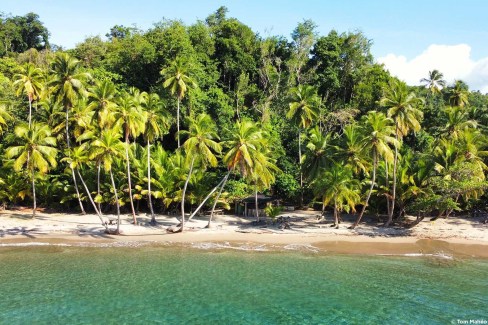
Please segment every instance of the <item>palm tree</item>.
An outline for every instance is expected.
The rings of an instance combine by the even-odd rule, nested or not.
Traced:
[[[171,65],[161,70],[161,74],[165,79],[163,86],[165,88],[169,88],[171,94],[176,95],[177,101],[177,137],[178,149],[180,146],[180,102],[184,97],[189,88],[194,88],[198,87],[191,75],[190,67],[189,62],[178,56],[172,63]]]
[[[152,203],[151,182],[151,144],[158,138],[162,137],[168,130],[170,125],[166,110],[162,102],[157,94],[153,93],[149,94],[145,94],[146,98],[143,104],[144,113],[146,114],[145,121],[145,130],[144,135],[147,145],[147,167],[148,189],[148,204],[150,209],[151,219],[151,223],[155,224],[156,222]]]
[[[109,125],[111,121],[108,121],[110,114],[116,107],[115,97],[116,95],[116,90],[114,85],[112,81],[106,80],[101,81],[96,81],[94,86],[89,88],[88,97],[88,108],[94,112],[92,119],[96,119],[99,128],[103,128]]]
[[[440,94],[442,89],[446,86],[446,81],[442,78],[444,77],[442,73],[435,69],[431,71],[429,71],[429,75],[428,78],[423,78],[419,81],[424,84],[425,84],[425,87],[429,89],[432,95],[433,94]]]
[[[306,153],[302,156],[303,161],[303,165],[307,179],[310,181],[314,179],[319,175],[321,171],[331,160],[331,151],[330,134],[324,135],[320,130],[318,126],[316,126],[309,131],[308,142],[306,146]]]
[[[125,150],[125,145],[120,139],[120,132],[116,127],[111,129],[106,129],[101,132],[100,137],[92,142],[91,146],[91,150],[89,154],[89,159],[91,160],[95,159],[101,161],[103,166],[104,170],[110,174],[111,181],[115,202],[117,214],[117,223],[116,234],[120,234],[120,206],[117,189],[115,183],[112,170],[112,166],[117,158],[122,158],[123,156],[122,152]]]
[[[468,87],[464,82],[460,80],[456,80],[454,85],[450,90],[450,94],[449,101],[451,106],[458,106],[462,108],[468,105],[469,103],[468,97],[469,95],[469,91]]]
[[[18,140],[20,145],[9,147],[6,152],[6,156],[10,159],[15,158],[13,169],[18,172],[22,170],[25,166],[27,170],[31,175],[32,183],[33,209],[33,217],[35,217],[36,211],[35,170],[42,174],[47,173],[50,168],[58,166],[56,158],[58,150],[56,148],[56,139],[51,136],[51,130],[46,124],[34,122],[30,126],[22,124],[15,128],[14,133]]]
[[[371,153],[372,163],[371,184],[363,206],[361,211],[355,222],[351,227],[352,230],[359,224],[367,207],[376,182],[376,173],[378,165],[379,157],[383,157],[388,160],[393,160],[393,154],[389,145],[391,144],[395,144],[393,121],[389,118],[386,117],[384,113],[373,111],[371,111],[362,118],[362,127],[363,139],[365,150],[367,150]]]
[[[70,151],[69,114],[70,111],[78,99],[85,94],[85,90],[84,81],[85,81],[91,78],[90,74],[79,70],[81,66],[79,61],[65,53],[60,52],[55,57],[51,67],[51,73],[53,77],[49,84],[51,86],[50,91],[62,104],[65,110],[66,118],[65,117],[66,141],[68,152]],[[74,170],[71,170],[74,184],[80,205],[80,208],[83,214],[85,213],[84,208],[79,193],[78,187]]]
[[[341,141],[337,147],[338,154],[347,165],[351,166],[354,174],[365,173],[371,167],[367,159],[368,153],[366,149],[366,144],[363,138],[362,130],[359,124],[349,124],[344,127]]]
[[[222,149],[221,145],[213,139],[218,139],[216,124],[208,114],[202,113],[194,119],[190,121],[190,126],[189,131],[180,131],[183,135],[187,135],[188,139],[184,142],[183,147],[186,154],[186,160],[190,162],[188,175],[186,179],[182,193],[181,210],[182,215],[180,232],[184,230],[185,214],[184,209],[186,190],[192,174],[195,162],[198,158],[198,160],[202,166],[209,165],[213,167],[217,167],[217,158],[213,152],[220,153]]]
[[[12,86],[16,87],[16,95],[19,96],[24,93],[27,97],[29,102],[29,115],[28,119],[29,123],[29,127],[31,126],[32,116],[32,102],[39,99],[43,86],[42,82],[43,78],[42,70],[40,68],[36,68],[33,64],[29,63],[21,67],[20,73],[13,76],[15,80]]]
[[[117,110],[114,115],[115,115],[116,123],[121,125],[124,133],[125,145],[125,154],[127,171],[129,195],[133,219],[133,223],[137,225],[137,222],[133,200],[130,168],[129,147],[130,144],[129,139],[130,137],[135,138],[139,135],[144,132],[145,124],[145,115],[143,114],[141,106],[136,102],[134,100],[133,96],[127,93],[123,93],[118,102]]]
[[[392,81],[389,85],[385,92],[385,94],[380,100],[380,105],[388,110],[388,117],[392,118],[395,122],[395,154],[393,164],[393,178],[391,202],[390,210],[388,212],[388,219],[385,226],[389,226],[392,221],[393,213],[395,208],[396,190],[397,165],[398,161],[398,146],[400,143],[400,139],[407,135],[410,130],[419,131],[421,127],[420,121],[423,117],[423,112],[417,108],[423,103],[423,99],[417,97],[414,92],[409,92],[406,84],[399,81]]]
[[[353,177],[352,169],[349,165],[345,165],[336,162],[327,170],[323,170],[323,174],[313,183],[314,191],[317,196],[321,196],[324,206],[326,206],[332,203],[334,208],[334,226],[339,229],[340,212],[344,210],[348,211],[351,210],[355,213],[355,207],[360,200],[359,181]]]
[[[478,127],[477,121],[469,119],[469,114],[464,110],[460,107],[456,106],[446,108],[444,112],[447,118],[447,122],[445,126],[441,130],[441,135],[448,136],[456,140],[458,139],[464,130],[469,129],[474,129]]]
[[[300,182],[301,192],[300,205],[303,206],[303,177],[302,164],[301,141],[301,134],[302,130],[310,126],[312,122],[316,119],[319,113],[319,109],[318,105],[319,99],[317,95],[316,90],[314,87],[308,85],[295,87],[290,90],[290,96],[289,109],[286,115],[287,118],[295,121],[299,125],[298,138],[298,154],[300,170]]]

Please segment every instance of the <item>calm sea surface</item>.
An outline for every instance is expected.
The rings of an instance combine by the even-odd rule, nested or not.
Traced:
[[[279,252],[253,252],[182,247],[47,247],[0,247],[0,324],[303,324],[459,324],[458,320],[488,320],[488,261],[471,259],[453,260],[440,257],[412,257],[333,255],[305,251]]]

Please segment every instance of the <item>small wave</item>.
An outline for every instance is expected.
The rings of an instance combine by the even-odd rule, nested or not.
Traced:
[[[222,243],[200,242],[198,243],[192,243],[191,247],[193,248],[205,250],[229,249],[235,250],[246,251],[268,251],[269,249],[264,244],[260,245],[248,245],[246,244],[237,246],[233,246],[228,242]]]
[[[320,251],[319,248],[309,244],[289,244],[283,247],[285,250],[304,251],[312,252],[317,253]]]
[[[452,255],[441,252],[437,252],[439,253],[426,253],[428,254],[422,253],[415,253],[395,254],[375,254],[378,256],[395,256],[414,257],[431,257],[445,259],[452,260],[453,258],[453,256]]]

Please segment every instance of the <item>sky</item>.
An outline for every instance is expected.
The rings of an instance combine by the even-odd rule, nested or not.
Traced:
[[[372,52],[377,62],[382,63],[394,75],[412,85],[418,85],[421,78],[427,77],[429,71],[435,69],[443,73],[446,80],[451,83],[458,79],[466,81],[471,89],[488,93],[488,20],[486,16],[488,9],[488,1],[484,0],[293,0],[181,0],[177,1],[157,0],[87,0],[83,1],[65,0],[1,0],[0,11],[14,15],[24,15],[29,12],[36,12],[51,34],[50,42],[70,49],[89,36],[99,35],[103,37],[114,25],[135,26],[144,31],[163,19],[179,19],[188,24],[203,20],[221,6],[229,8],[228,16],[237,18],[262,36],[279,35],[289,37],[296,25],[306,19],[311,19],[318,25],[317,32],[325,36],[332,28],[340,32],[351,32],[360,31],[373,42]]]

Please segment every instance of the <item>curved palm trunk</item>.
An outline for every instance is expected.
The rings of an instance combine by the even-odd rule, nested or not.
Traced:
[[[35,179],[34,168],[31,169],[32,177],[32,184],[33,202],[33,212],[32,217],[35,217],[36,215],[36,211],[37,207],[36,200],[35,181]]]
[[[374,150],[373,167],[371,185],[365,201],[365,203],[362,208],[360,213],[355,222],[349,229],[353,229],[358,225],[362,218],[367,206],[368,206],[369,200],[373,191],[376,178],[377,159],[377,155],[375,151]]]
[[[393,166],[393,176],[392,193],[391,204],[387,222],[385,223],[385,227],[387,227],[391,224],[395,207],[396,195],[396,183],[397,173],[398,151],[398,124],[397,122],[396,129],[396,135],[395,137],[397,141],[395,143],[395,152]]]
[[[114,192],[116,203],[117,219],[117,223],[116,234],[120,234],[120,208],[118,196],[117,191],[114,180],[113,176],[112,169],[110,169],[110,173],[111,181]]]
[[[128,185],[130,201],[131,208],[133,219],[133,224],[136,225],[137,221],[135,211],[132,194],[131,183],[130,169],[129,148],[129,137],[127,131],[126,133],[125,141],[126,145],[125,147],[126,161],[127,169]]]
[[[184,186],[182,194],[181,211],[182,215],[181,222],[181,226],[179,230],[179,232],[183,232],[185,221],[185,212],[184,208],[185,198],[187,187],[190,180],[193,169],[194,162],[195,160],[195,155],[192,159],[190,166],[190,169],[186,180]]]
[[[179,135],[180,129],[180,99],[178,95],[177,102],[177,141],[178,149],[181,145],[180,144],[180,133]]]
[[[148,189],[148,203],[150,211],[151,217],[151,223],[154,224],[156,223],[152,202],[151,185],[151,174],[150,155],[150,143],[148,139],[147,144],[147,165]]]
[[[219,199],[224,188],[228,178],[232,170],[229,170],[227,174],[225,176],[222,182],[221,182],[222,184],[218,193],[213,204],[211,212],[207,226],[207,228],[209,228],[211,227],[211,223],[218,200]]]
[[[192,213],[188,219],[189,222],[198,212],[203,206],[205,203],[220,186],[221,186],[225,179],[225,176],[210,192],[204,199],[200,204]]]
[[[98,217],[99,217],[102,224],[105,228],[106,229],[108,229],[108,227],[104,221],[101,215],[101,212],[98,208],[97,210],[97,206],[93,199],[91,194],[79,170],[80,169],[77,169],[77,173],[87,194],[92,205]]]
[[[67,145],[68,153],[68,157],[70,157],[70,149],[69,128],[69,106],[66,106],[66,115],[65,124]],[[72,172],[72,177],[76,192],[82,214],[86,214],[81,199],[75,175],[73,168],[72,169],[70,165],[70,168]]]

